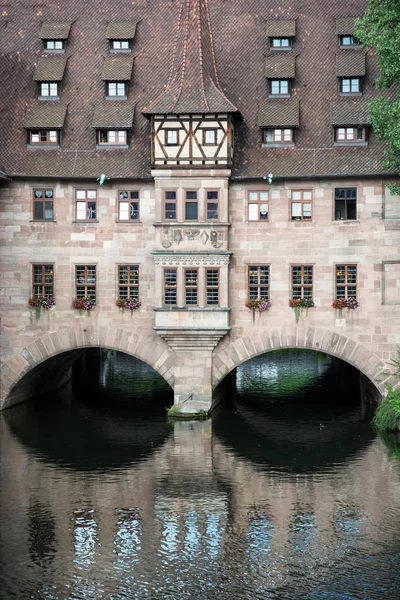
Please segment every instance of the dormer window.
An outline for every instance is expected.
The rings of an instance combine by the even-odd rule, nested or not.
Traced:
[[[98,130],[98,142],[99,146],[109,145],[112,146],[127,146],[127,130]]]
[[[110,40],[111,50],[115,51],[130,52],[131,50],[131,44],[130,40]]]
[[[40,130],[33,130],[29,131],[29,137],[28,142],[30,145],[47,146],[55,146],[59,145],[59,130],[50,130],[42,129]]]
[[[294,140],[293,129],[289,128],[281,129],[283,128],[275,128],[271,129],[263,129],[263,143],[269,145],[292,145]]]
[[[39,94],[39,98],[42,99],[58,99],[59,97],[59,83],[57,82],[41,82],[40,85]]]
[[[271,49],[278,50],[290,50],[292,45],[292,41],[291,38],[285,38],[273,37],[275,38],[270,38],[270,43]]]
[[[359,46],[359,42],[355,36],[351,35],[340,35],[339,38],[341,47],[355,47]]]
[[[65,49],[65,41],[63,40],[44,40],[44,47],[45,51],[54,52],[63,52]]]
[[[290,92],[290,87],[289,80],[287,79],[279,79],[277,80],[270,80],[270,95],[273,96],[285,96],[285,97],[289,96]]]
[[[127,86],[126,82],[116,82],[106,81],[106,95],[108,99],[127,99]]]
[[[335,127],[335,145],[366,145],[367,143],[366,127]]]
[[[361,92],[361,79],[357,77],[358,78],[344,78],[340,79],[340,92],[347,95],[358,94]]]

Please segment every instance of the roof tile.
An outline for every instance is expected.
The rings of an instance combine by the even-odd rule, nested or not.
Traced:
[[[354,126],[364,126],[369,124],[368,113],[368,103],[360,100],[352,101],[347,99],[342,101],[333,103],[332,106],[332,113],[331,124],[335,126],[345,125]]]
[[[265,78],[295,78],[295,55],[291,52],[284,52],[286,53],[275,52],[267,56],[265,62]]]
[[[61,81],[63,77],[67,59],[65,57],[57,56],[46,56],[40,58],[34,74],[34,81]]]
[[[101,78],[104,81],[129,81],[131,78],[133,66],[133,57],[131,56],[115,55],[117,56],[110,56],[106,57],[103,66]]]
[[[136,30],[136,22],[131,22],[128,21],[124,22],[113,22],[109,23],[107,29],[106,34],[106,38],[110,40],[130,40],[134,38]]]
[[[266,29],[266,35],[269,37],[295,37],[296,33],[296,22],[293,18],[292,20],[286,19],[274,19],[268,21]]]
[[[45,40],[66,40],[69,35],[71,24],[69,23],[65,23],[47,22],[42,24],[39,36],[40,39]]]
[[[37,104],[28,109],[25,115],[23,126],[26,129],[32,129],[36,128],[41,129],[60,129],[63,127],[67,110],[67,106],[56,103]]]
[[[352,50],[345,50],[337,54],[336,59],[336,75],[339,77],[358,77],[365,76],[366,72],[366,57],[364,52]]]
[[[357,17],[337,17],[336,20],[336,31],[337,35],[354,35],[354,27],[355,21]]]
[[[260,103],[257,121],[257,125],[260,127],[286,127],[295,128],[299,127],[299,102],[295,100],[284,101],[269,100],[267,99]]]
[[[92,127],[97,129],[101,128],[108,129],[129,129],[132,127],[135,105],[127,104],[106,103],[95,107],[92,123]]]

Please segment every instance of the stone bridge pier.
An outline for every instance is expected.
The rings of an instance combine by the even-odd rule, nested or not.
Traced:
[[[392,373],[385,362],[371,349],[345,335],[330,330],[317,327],[307,327],[302,324],[274,329],[255,327],[254,333],[236,338],[231,333],[220,330],[199,329],[189,335],[187,331],[176,329],[172,331],[160,328],[145,335],[120,326],[99,327],[94,323],[89,325],[85,322],[66,328],[37,331],[33,341],[22,343],[16,339],[12,354],[2,365],[0,373],[1,381],[0,407],[3,409],[27,400],[38,394],[57,389],[67,380],[71,366],[84,349],[98,347],[119,351],[140,359],[161,375],[174,390],[174,404],[172,414],[189,417],[208,416],[224,394],[224,386],[230,394],[232,379],[236,367],[252,358],[278,349],[301,348],[322,352],[345,361],[358,369],[365,377],[376,399],[385,394],[386,385],[395,383]]]

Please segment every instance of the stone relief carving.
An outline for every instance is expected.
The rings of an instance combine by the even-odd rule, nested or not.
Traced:
[[[172,246],[173,240],[173,231],[169,228],[163,228],[161,231],[161,243],[164,248],[168,248]]]
[[[184,236],[191,240],[195,239],[200,233],[200,231],[195,229],[188,229],[183,231]]]
[[[210,233],[211,244],[214,248],[218,248],[222,246],[223,242],[223,236],[222,232],[219,232],[213,229]]]
[[[179,244],[182,240],[182,231],[180,229],[176,229],[174,232],[174,240],[179,246]]]
[[[203,230],[202,234],[200,236],[201,242],[202,240],[203,245],[205,245],[209,239],[209,235],[208,235],[207,231]]]
[[[182,255],[178,256],[154,256],[155,265],[160,266],[177,266],[181,265],[188,266],[223,266],[229,264],[230,255],[215,256],[211,255],[201,256]]]

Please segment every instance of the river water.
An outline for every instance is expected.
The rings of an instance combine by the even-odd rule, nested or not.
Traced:
[[[400,592],[400,443],[396,436],[377,437],[370,425],[371,415],[361,399],[359,375],[347,365],[321,354],[302,351],[272,353],[245,363],[237,372],[238,397],[218,409],[211,420],[200,422],[169,422],[164,408],[172,403],[172,393],[164,381],[142,363],[124,355],[109,353],[103,363],[87,358],[82,364],[71,388],[2,413],[0,417],[0,509],[0,600],[37,600],[164,600],[295,600],[322,599],[399,600]]]

